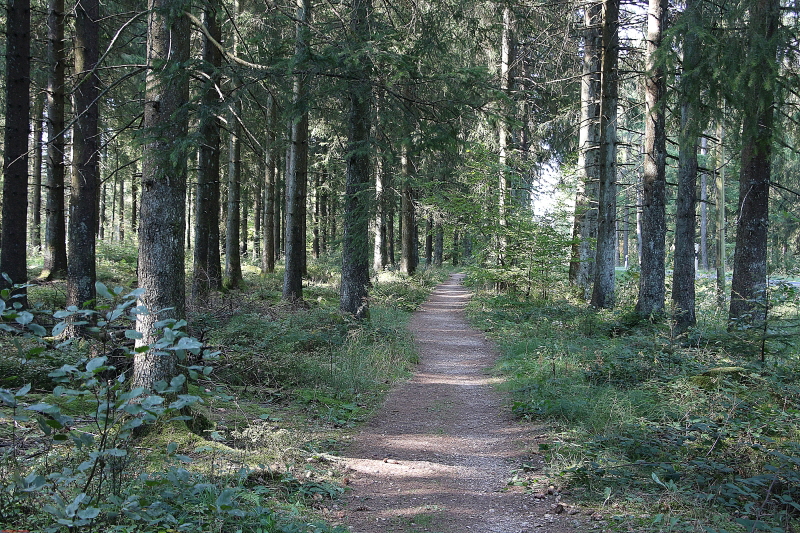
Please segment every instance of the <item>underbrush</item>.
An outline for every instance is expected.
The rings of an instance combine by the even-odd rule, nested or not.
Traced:
[[[470,309],[476,325],[487,330],[501,345],[504,356],[498,363],[498,371],[506,375],[512,410],[521,418],[546,422],[551,432],[538,443],[554,482],[569,488],[575,497],[610,518],[609,528],[625,530],[714,532],[753,531],[790,532],[800,528],[800,362],[794,321],[798,303],[784,297],[768,328],[761,331],[726,331],[726,325],[702,304],[698,329],[676,337],[665,320],[657,324],[634,317],[629,309],[612,312],[591,310],[566,298],[535,301],[486,292],[474,300]]]
[[[181,357],[184,375],[151,391],[131,390],[126,380],[131,368],[135,291],[99,289],[102,296],[98,327],[88,339],[63,343],[53,336],[67,319],[83,318],[83,311],[47,311],[43,305],[28,311],[5,309],[6,332],[0,332],[0,406],[0,528],[36,531],[197,532],[340,532],[336,499],[347,487],[334,455],[348,440],[348,432],[377,406],[382,392],[393,382],[404,377],[417,359],[405,328],[409,310],[422,300],[441,274],[429,271],[409,280],[382,274],[373,290],[370,320],[358,322],[338,312],[337,279],[319,274],[307,285],[304,305],[288,305],[279,301],[279,273],[265,278],[246,270],[245,290],[218,294],[210,304],[193,309],[188,323],[165,324],[160,350],[175,350]],[[153,428],[143,436],[136,433],[141,425]],[[48,293],[52,286],[33,289]]]

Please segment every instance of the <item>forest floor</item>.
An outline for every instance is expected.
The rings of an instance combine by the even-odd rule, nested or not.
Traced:
[[[498,381],[489,371],[499,354],[492,343],[467,323],[464,310],[471,294],[461,283],[463,275],[455,274],[434,290],[429,300],[414,314],[410,326],[421,360],[413,379],[401,384],[389,393],[384,405],[359,433],[344,454],[351,490],[347,493],[343,520],[353,532],[510,533],[583,531],[600,527],[589,512],[569,505],[559,492],[559,487],[550,485],[542,469],[545,463],[536,452],[537,441],[546,439],[547,428],[515,421],[496,388]],[[535,481],[520,487],[514,483],[515,475],[524,473],[523,478]]]

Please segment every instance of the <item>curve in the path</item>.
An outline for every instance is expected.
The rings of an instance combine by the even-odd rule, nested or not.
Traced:
[[[388,395],[385,405],[356,438],[344,459],[351,470],[351,488],[346,503],[346,521],[354,533],[374,533],[391,531],[445,533],[519,533],[530,531],[566,531],[562,522],[530,494],[506,490],[508,479],[523,460],[526,427],[510,419],[487,371],[496,358],[496,351],[483,335],[468,325],[463,311],[471,294],[461,283],[463,275],[456,274],[435,289],[430,298],[413,317],[410,326],[421,360],[413,379],[397,387]]]

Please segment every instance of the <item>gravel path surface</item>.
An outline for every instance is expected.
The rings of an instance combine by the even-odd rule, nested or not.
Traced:
[[[497,380],[487,372],[497,357],[497,350],[482,334],[469,326],[463,311],[471,293],[461,285],[463,275],[456,274],[436,288],[431,297],[413,317],[410,326],[422,361],[413,379],[400,385],[390,393],[383,408],[365,427],[345,454],[352,489],[345,497],[344,521],[354,533],[398,532],[463,533],[514,533],[537,532],[563,533],[591,529],[581,526],[582,518],[561,500],[556,488],[544,486],[521,488],[508,486],[508,481],[523,464],[541,466],[541,459],[530,451],[541,428],[514,421],[493,385]]]

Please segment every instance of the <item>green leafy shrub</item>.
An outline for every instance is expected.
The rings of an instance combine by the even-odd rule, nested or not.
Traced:
[[[204,402],[203,397],[186,390],[186,381],[211,375],[212,369],[201,362],[216,355],[207,351],[199,358],[203,345],[183,332],[184,321],[162,321],[162,336],[145,349],[176,352],[186,372],[167,382],[156,383],[153,390],[128,387],[125,373],[111,365],[109,356],[100,355],[65,364],[48,373],[55,386],[47,396],[27,385],[0,389],[4,437],[11,444],[3,448],[0,463],[0,527],[50,532],[87,531],[152,533],[169,531],[204,532],[226,531],[259,532],[324,532],[343,531],[268,507],[270,488],[245,485],[249,469],[243,468],[235,475],[224,476],[192,470],[193,458],[181,453],[178,443],[169,442],[164,450],[142,450],[136,432],[146,425],[180,424],[192,421],[186,410]],[[98,294],[110,300],[97,311],[83,311],[72,308],[50,315],[57,321],[50,332],[36,321],[34,314],[16,305],[2,309],[0,328],[20,345],[20,364],[25,365],[42,357],[44,347],[57,350],[45,335],[57,336],[70,321],[103,338],[112,338],[117,327],[127,327],[140,309],[134,306],[138,292],[109,291],[103,284],[97,284]],[[124,344],[105,347],[126,350],[130,357],[134,351]],[[137,332],[126,328],[123,339],[135,337]],[[0,297],[9,299],[7,290]]]

